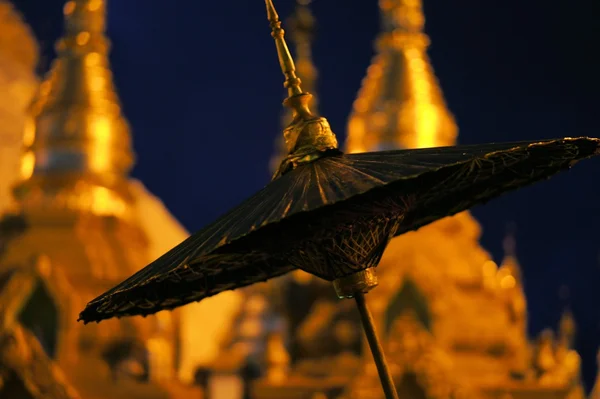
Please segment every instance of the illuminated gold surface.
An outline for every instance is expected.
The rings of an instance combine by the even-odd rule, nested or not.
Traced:
[[[31,119],[26,126],[24,138],[25,152],[22,158],[21,181],[15,192],[23,208],[55,207],[88,211],[100,215],[127,216],[131,210],[131,197],[128,191],[126,177],[134,161],[128,124],[121,113],[119,101],[113,85],[108,56],[110,45],[105,35],[105,0],[71,0],[64,5],[65,33],[56,46],[58,55],[31,108]]]
[[[19,175],[20,158],[22,143],[21,139],[27,115],[27,109],[39,84],[35,71],[38,61],[38,46],[32,31],[8,1],[0,1],[0,166],[0,214],[15,204],[10,192]]]
[[[283,384],[287,379],[289,375],[290,361],[290,357],[285,347],[284,339],[282,333],[274,333],[269,335],[267,342],[266,354],[267,360],[267,373],[266,378],[269,383],[274,384]]]
[[[66,379],[59,367],[47,354],[34,334],[19,321],[18,315],[27,299],[41,279],[49,277],[52,271],[50,262],[47,257],[41,256],[34,259],[20,269],[11,274],[0,292],[0,392],[10,398],[23,394],[14,391],[14,378],[20,380],[32,398],[69,399],[78,399],[79,395]],[[8,393],[3,391],[6,386]]]
[[[505,258],[499,268],[478,242],[482,229],[470,214],[465,212],[437,222],[392,240],[378,267],[379,287],[369,295],[378,328],[390,348],[387,353],[401,397],[448,398],[452,391],[456,397],[506,398],[513,394],[520,398],[582,398],[578,369],[578,355],[570,349],[542,376],[533,377],[535,360],[531,353],[548,352],[555,342],[546,338],[532,348],[527,337],[527,313],[519,266],[514,249],[514,237],[508,236],[505,245]],[[380,0],[383,29],[377,40],[377,51],[354,105],[348,126],[347,152],[377,151],[382,149],[428,147],[455,144],[458,129],[446,105],[426,53],[429,40],[423,32],[424,18],[421,0]],[[344,395],[349,398],[376,398],[382,395],[372,359],[367,355],[364,369]],[[402,347],[411,355],[403,355],[395,349]],[[544,356],[556,359],[553,349]],[[544,380],[555,381],[547,385]]]
[[[0,274],[18,270],[13,284],[6,287],[6,293],[16,292],[11,301],[0,304],[3,326],[18,326],[17,313],[32,299],[34,282],[41,281],[50,298],[47,305],[56,309],[56,347],[53,359],[71,385],[86,399],[126,397],[131,398],[152,398],[187,397],[198,395],[197,390],[179,385],[176,380],[179,312],[161,313],[146,319],[116,320],[103,325],[82,326],[75,323],[77,310],[90,299],[152,260],[145,230],[149,228],[138,220],[143,216],[132,199],[139,198],[128,175],[133,159],[128,124],[121,112],[108,63],[109,44],[105,34],[105,0],[76,0],[65,3],[65,33],[56,46],[58,54],[30,110],[31,117],[24,128],[23,140],[25,148],[22,165],[22,177],[15,191],[19,216],[27,223],[24,232],[10,237],[11,241],[0,255]],[[132,342],[148,355],[148,383],[136,380],[144,372],[143,359],[135,352],[118,364],[110,367],[105,359],[108,348],[124,341]],[[32,259],[37,259],[35,274],[25,272]],[[8,231],[0,231],[0,240],[8,236]]]
[[[186,383],[192,383],[195,371],[198,367],[210,365],[219,355],[221,344],[230,331],[233,318],[238,311],[243,300],[243,294],[241,290],[232,290],[183,307],[179,311],[179,337],[181,341],[179,345],[179,378]],[[130,183],[135,202],[136,217],[141,228],[146,234],[148,241],[148,259],[156,259],[168,250],[187,238],[189,234],[167,209],[161,200],[147,190],[141,182],[134,180]],[[212,320],[206,324],[205,320]],[[202,334],[197,333],[201,330]]]
[[[453,116],[448,110],[440,88],[426,52],[429,42],[428,37],[423,33],[424,19],[421,0],[379,0],[383,29],[378,38],[376,54],[368,70],[350,116],[348,126],[347,148],[352,152],[362,152],[393,148],[417,148],[453,145],[456,139],[457,131]]]
[[[81,397],[77,392],[68,382],[63,373],[47,355],[37,339],[29,330],[17,324],[9,328],[0,330],[0,392],[5,384],[11,383],[9,379],[2,378],[13,372],[20,376],[27,391],[32,399],[80,399]]]
[[[468,381],[460,381],[453,371],[453,366],[451,356],[439,344],[433,335],[423,326],[415,312],[409,311],[395,319],[390,329],[388,341],[385,348],[393,375],[396,382],[400,398],[461,398],[468,399],[481,397],[476,395]],[[383,397],[373,382],[376,376],[375,364],[367,363],[363,372],[351,382],[351,390],[343,398],[378,398]]]
[[[538,338],[537,344],[534,355],[534,364],[540,386],[550,388],[558,389],[566,387],[571,387],[570,398],[582,398],[586,396],[580,383],[581,361],[579,354],[573,348],[574,339],[576,330],[575,322],[570,312],[566,311],[562,316],[559,325],[558,336],[554,339],[554,334],[549,330],[543,331]]]

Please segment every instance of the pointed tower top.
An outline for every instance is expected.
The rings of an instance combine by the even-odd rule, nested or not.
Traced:
[[[12,187],[19,175],[22,141],[23,127],[27,114],[27,109],[37,89],[39,82],[35,72],[39,59],[39,46],[31,29],[26,23],[10,1],[0,1],[0,52],[1,56],[0,81],[0,123],[0,193],[0,214],[3,214],[15,205],[11,193]]]
[[[568,349],[572,348],[574,342],[576,331],[576,323],[573,314],[568,308],[564,310],[560,320],[559,327],[559,335],[560,339]]]
[[[513,288],[522,286],[522,277],[521,268],[516,255],[516,245],[515,234],[516,228],[513,222],[507,226],[507,232],[503,243],[504,251],[504,258],[498,270],[498,275],[500,286],[503,288]]]
[[[422,34],[425,23],[425,19],[423,9],[422,0],[380,0],[380,7],[382,14],[382,22],[384,31],[392,32],[397,30],[416,34]]]
[[[31,109],[31,119],[25,130],[24,141],[26,151],[22,159],[22,181],[15,190],[15,195],[25,210],[32,212],[53,209],[82,211],[105,215],[122,216],[128,212],[131,199],[128,191],[127,176],[134,161],[128,124],[121,113],[120,105],[113,83],[108,58],[109,42],[105,35],[106,7],[104,0],[69,0],[64,7],[64,36],[56,43],[57,57],[40,89]]]
[[[379,0],[381,14],[382,30],[377,40],[377,51],[359,92],[349,121],[348,130],[347,150],[351,152],[359,152],[393,148],[417,148],[450,145],[455,143],[458,130],[453,117],[448,109],[426,52],[429,41],[423,30],[425,20],[421,0]]]
[[[331,150],[337,151],[338,145],[336,135],[332,132],[327,120],[314,114],[309,108],[312,95],[301,90],[301,80],[297,77],[295,65],[284,38],[284,31],[281,27],[281,22],[271,0],[265,0],[268,18],[276,45],[280,66],[285,78],[284,86],[288,91],[288,96],[284,101],[284,105],[291,109],[293,113],[293,119],[291,123],[283,132],[288,154],[279,167],[273,177],[275,179],[303,163],[312,162]]]
[[[304,88],[313,95],[311,107],[316,114],[317,112],[318,99],[315,94],[316,90],[316,82],[318,73],[313,61],[311,48],[314,35],[315,20],[309,6],[312,0],[297,0],[296,8],[293,15],[289,19],[289,24],[291,28],[291,36],[294,47],[294,51],[296,58],[296,64],[298,75],[301,77]],[[271,170],[275,172],[283,159],[287,156],[288,152],[284,138],[278,135],[276,142],[274,155],[270,163]],[[290,109],[286,109],[282,117],[283,128],[285,129],[293,119],[293,114]]]

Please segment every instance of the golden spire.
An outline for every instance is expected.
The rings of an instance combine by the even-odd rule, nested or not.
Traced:
[[[302,83],[309,93],[315,94],[318,72],[313,62],[311,49],[314,32],[315,21],[309,5],[313,0],[297,0],[295,11],[289,21],[291,28],[291,36],[294,46],[298,74],[302,79]],[[276,140],[275,153],[270,163],[272,171],[275,171],[283,159],[287,154],[287,150],[284,138],[279,135]],[[283,128],[287,127],[293,119],[292,112],[286,108],[282,118]],[[318,101],[316,96],[313,96],[312,106],[316,113]]]
[[[562,313],[559,325],[559,337],[560,345],[569,350],[573,348],[576,332],[576,323],[574,317],[572,313],[568,308]]]
[[[514,226],[511,225],[503,243],[504,253],[504,258],[498,272],[499,281],[502,288],[511,288],[522,285],[522,277],[521,268],[516,255],[516,242],[514,232]]]
[[[284,38],[284,31],[281,27],[281,22],[271,0],[265,0],[267,14],[276,46],[281,69],[285,77],[284,87],[288,90],[288,97],[284,100],[283,104],[292,110],[292,123],[283,131],[287,154],[272,178],[275,179],[302,164],[311,162],[323,156],[326,151],[337,150],[338,145],[336,135],[332,132],[327,119],[314,114],[309,108],[312,97],[310,93],[302,91],[301,81],[296,74],[296,68]]]
[[[430,39],[423,33],[424,17],[421,0],[379,0],[383,28],[377,40],[377,51],[355,102],[348,126],[347,151],[352,152],[360,152],[391,148],[417,148],[452,145],[456,142],[457,128],[453,116],[447,108],[442,92],[426,52]]]
[[[0,134],[0,215],[14,205],[11,193],[12,186],[18,178],[20,161],[21,139],[29,105],[39,85],[35,70],[39,60],[39,46],[31,29],[26,23],[10,1],[0,1],[0,47],[1,61],[0,66]]]
[[[134,161],[128,124],[121,113],[120,104],[113,84],[108,58],[110,44],[105,35],[106,7],[104,0],[70,0],[64,6],[65,34],[56,44],[57,57],[40,89],[31,109],[31,119],[25,130],[24,139],[25,153],[22,159],[22,180],[14,192],[24,209],[31,212],[53,209],[84,211],[105,215],[123,216],[128,210],[130,199],[128,190],[127,175]]]

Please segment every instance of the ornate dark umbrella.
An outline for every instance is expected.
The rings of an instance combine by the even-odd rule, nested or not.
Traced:
[[[284,135],[289,152],[270,184],[216,221],[195,234],[119,285],[90,302],[80,316],[80,320],[88,322],[129,315],[147,315],[278,276],[298,268],[332,282],[339,298],[355,298],[387,397],[397,396],[363,295],[377,285],[375,269],[388,242],[393,237],[469,208],[507,192],[547,178],[583,159],[599,153],[600,140],[589,138],[568,138],[545,141],[478,145],[354,154],[343,154],[337,147],[337,141],[326,119],[312,114],[308,106],[312,95],[303,92],[284,38],[284,32],[271,0],[266,0],[267,11],[289,95],[283,103],[294,111],[294,118]]]

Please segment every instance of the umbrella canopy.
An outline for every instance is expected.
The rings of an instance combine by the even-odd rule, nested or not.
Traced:
[[[354,154],[345,154],[333,149],[323,151],[319,158],[296,166],[283,173],[260,191],[226,214],[195,234],[125,281],[88,304],[80,317],[85,323],[118,316],[151,314],[164,309],[170,309],[229,290],[266,280],[299,268],[327,280],[336,280],[377,265],[385,247],[391,238],[489,200],[509,191],[546,179],[582,159],[597,155],[600,151],[600,140],[591,138],[565,138],[545,141],[476,145]]]

